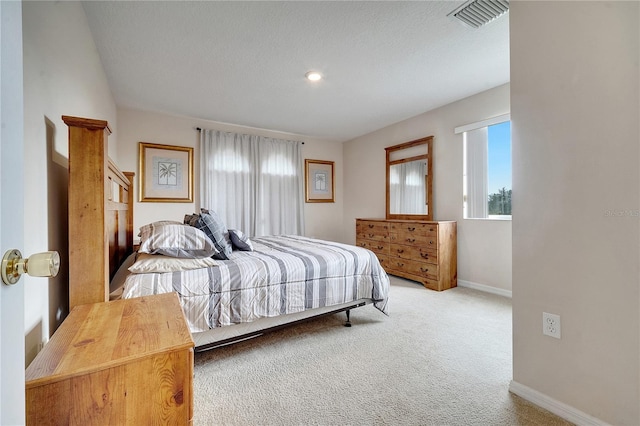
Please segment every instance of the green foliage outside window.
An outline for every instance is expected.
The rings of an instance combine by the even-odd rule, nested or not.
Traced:
[[[488,215],[511,215],[511,208],[512,190],[510,189],[508,190],[504,187],[497,192],[498,193],[489,194],[488,199]]]

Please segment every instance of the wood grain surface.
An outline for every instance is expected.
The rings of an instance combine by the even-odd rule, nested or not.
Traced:
[[[192,417],[193,342],[175,292],[139,298],[77,306],[55,333],[49,342],[26,370],[27,424],[187,424]]]

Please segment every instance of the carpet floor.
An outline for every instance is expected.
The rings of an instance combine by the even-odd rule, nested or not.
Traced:
[[[370,305],[351,311],[352,328],[343,327],[344,313],[317,319],[227,347],[196,354],[194,385],[194,425],[200,425],[525,425],[561,426],[570,423],[510,393],[508,388],[512,373],[511,299],[460,287],[442,292],[431,291],[414,282],[392,277],[388,317]]]

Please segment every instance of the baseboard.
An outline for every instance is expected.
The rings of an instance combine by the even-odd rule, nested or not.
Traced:
[[[512,291],[498,288],[486,285],[458,279],[458,286],[463,287],[469,288],[481,291],[498,295],[510,298],[512,298]]]
[[[541,407],[577,425],[594,426],[609,426],[608,424],[598,419],[546,395],[533,389],[512,380],[509,387],[509,391],[536,405]]]

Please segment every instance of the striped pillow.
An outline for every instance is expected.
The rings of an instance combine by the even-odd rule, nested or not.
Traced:
[[[141,237],[139,253],[160,254],[181,258],[201,258],[210,257],[218,252],[212,242],[205,233],[198,229],[177,222],[169,221],[159,221],[141,227],[139,236]]]

